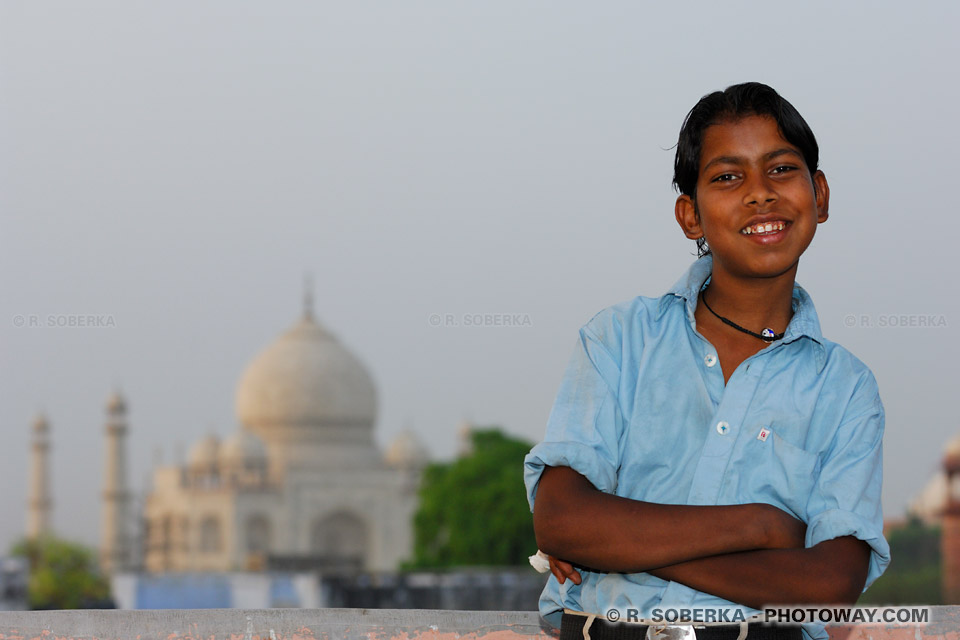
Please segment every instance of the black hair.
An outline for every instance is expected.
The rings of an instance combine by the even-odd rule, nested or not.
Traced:
[[[799,149],[811,175],[818,169],[819,149],[813,132],[798,111],[772,88],[762,83],[750,82],[730,86],[726,89],[703,96],[687,115],[681,128],[676,150],[673,184],[679,193],[692,197],[696,212],[696,191],[704,133],[708,127],[729,120],[736,120],[750,115],[769,116],[775,120],[782,136],[791,144]],[[697,240],[698,256],[710,253],[703,237]]]

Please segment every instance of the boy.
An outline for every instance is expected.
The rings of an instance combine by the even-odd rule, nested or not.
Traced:
[[[711,609],[748,617],[767,604],[854,603],[861,591],[881,574],[889,562],[880,506],[883,410],[874,378],[866,366],[841,347],[823,338],[811,299],[795,282],[799,259],[828,215],[829,186],[818,166],[818,144],[802,116],[769,86],[748,82],[704,97],[688,114],[680,133],[675,162],[676,218],[686,236],[697,241],[701,257],[669,292],[660,298],[637,298],[602,311],[583,327],[548,423],[546,437],[525,459],[525,478],[539,548],[550,557],[552,572],[539,603],[542,615],[553,625],[562,620],[561,637],[642,637],[644,626],[605,624],[634,610],[648,620],[655,608]],[[799,629],[749,626],[749,637],[800,637]],[[741,629],[738,625],[695,630],[698,638],[737,638]],[[822,625],[804,625],[805,634],[826,639]]]

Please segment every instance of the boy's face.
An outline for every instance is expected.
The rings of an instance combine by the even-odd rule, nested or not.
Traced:
[[[679,196],[676,207],[677,219],[689,239],[705,238],[713,255],[715,271],[720,269],[739,277],[775,277],[796,269],[800,257],[812,240],[818,223],[826,221],[828,213],[829,189],[824,174],[818,171],[811,177],[800,150],[782,138],[775,120],[766,116],[749,116],[708,127],[704,133],[695,201],[689,196]]]

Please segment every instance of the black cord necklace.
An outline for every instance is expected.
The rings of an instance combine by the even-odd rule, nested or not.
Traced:
[[[757,333],[743,327],[720,315],[710,307],[705,298],[705,292],[702,292],[700,297],[707,309],[715,316],[727,325],[742,332],[762,340],[768,343],[782,339],[786,333],[776,334],[771,328],[764,328],[761,333]]]

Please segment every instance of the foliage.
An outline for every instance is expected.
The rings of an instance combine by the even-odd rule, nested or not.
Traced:
[[[859,604],[924,604],[931,605],[942,604],[941,581],[940,528],[925,526],[918,520],[912,520],[905,525],[890,532],[888,537],[891,549],[891,563],[886,572],[860,597]]]
[[[30,574],[28,589],[28,601],[31,609],[66,609],[111,607],[109,583],[97,570],[94,553],[84,546],[50,536],[44,536],[37,539],[23,540],[14,545],[10,555],[28,558]]]
[[[532,447],[531,443],[509,437],[496,427],[471,431],[472,452],[450,463],[434,463],[425,468],[420,493],[420,505],[414,519],[415,539],[414,559],[406,568],[436,568],[486,565],[505,566],[526,564],[528,556],[536,550],[532,519],[526,499],[523,481],[523,459]]]

